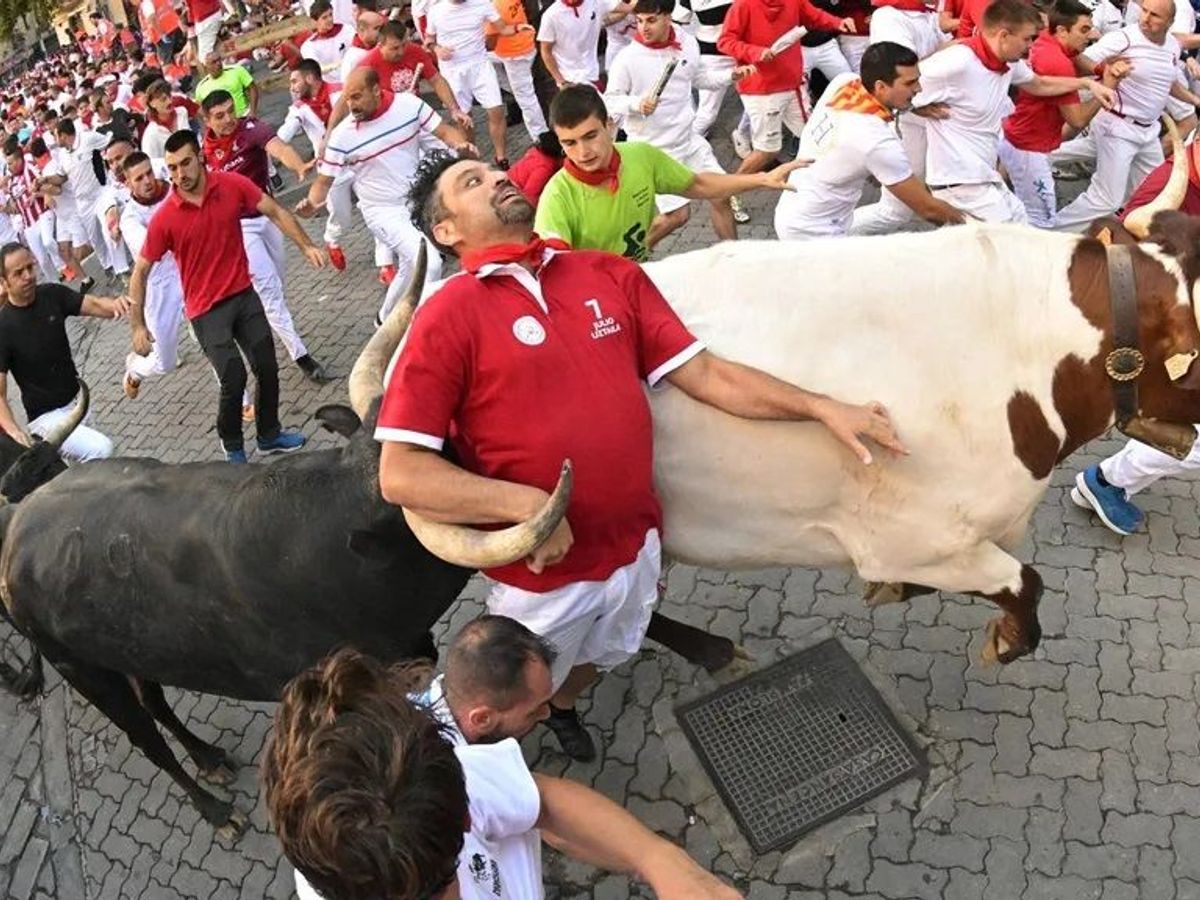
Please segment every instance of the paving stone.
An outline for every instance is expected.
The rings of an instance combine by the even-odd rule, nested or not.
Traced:
[[[1051,876],[1058,876],[1061,872],[1064,853],[1062,835],[1066,816],[1061,811],[1036,808],[1029,810],[1029,821],[1026,831],[1027,842],[1030,848],[1026,860],[1026,867]]]
[[[1165,850],[1151,846],[1145,846],[1140,850],[1138,872],[1138,885],[1140,900],[1171,900],[1175,895],[1175,883],[1172,874],[1174,855],[1170,850]]]
[[[1097,782],[1073,778],[1068,780],[1063,805],[1065,820],[1063,827],[1063,838],[1070,840],[1075,840],[1091,844],[1098,843],[1104,822],[1104,816],[1101,810],[1100,802],[1103,785]]]
[[[1172,821],[1169,817],[1147,814],[1126,815],[1111,810],[1106,816],[1105,824],[1101,834],[1102,840],[1106,843],[1119,845],[1123,847],[1135,848],[1144,845],[1152,845],[1168,850],[1171,846]]]
[[[1065,715],[1066,698],[1061,690],[1039,688],[1034,691],[1034,697],[1030,709],[1032,725],[1028,738],[1031,743],[1045,744],[1051,746],[1061,746],[1067,726]]]
[[[968,801],[960,801],[955,808],[955,814],[951,826],[954,833],[961,833],[980,838],[1004,837],[1014,841],[1020,841],[1024,839],[1025,828],[1029,813],[1027,809],[1020,809],[998,804],[984,807]]]
[[[991,842],[991,848],[985,859],[985,867],[988,880],[984,896],[985,900],[1004,900],[1022,895],[1027,883],[1024,861],[1028,848],[1024,843],[1003,838],[994,838]]]
[[[1138,855],[1136,850],[1113,846],[1090,846],[1071,841],[1065,843],[1066,854],[1063,863],[1063,873],[1089,879],[1112,878],[1132,882],[1136,877]]]
[[[1091,721],[1097,718],[1101,704],[1101,696],[1097,686],[1100,674],[1099,669],[1077,665],[1070,665],[1065,683],[1067,697],[1066,710],[1067,717]]]
[[[1029,767],[1031,773],[1045,775],[1051,778],[1082,777],[1093,781],[1098,775],[1101,758],[1099,753],[1070,747],[1059,749],[1040,746],[1034,748],[1033,756]]]
[[[1076,876],[1058,877],[1052,878],[1036,873],[1030,873],[1027,891],[1022,895],[1027,900],[1087,900],[1100,897],[1103,889],[1102,883],[1098,881]]]
[[[1111,694],[1105,694],[1101,708],[1101,718],[1127,723],[1143,722],[1152,725],[1165,725],[1165,701],[1158,698],[1139,696],[1122,696]]]
[[[918,864],[897,865],[886,860],[878,860],[875,865],[867,881],[868,890],[877,891],[885,897],[900,898],[939,898],[948,879],[948,872]]]
[[[965,835],[955,834],[941,834],[925,830],[917,831],[914,843],[909,855],[912,861],[924,863],[938,869],[950,869],[956,866],[975,872],[983,871],[984,858],[989,848],[987,841]]]

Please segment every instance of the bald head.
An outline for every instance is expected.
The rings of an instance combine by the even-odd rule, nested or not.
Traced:
[[[375,115],[382,101],[382,94],[378,76],[373,68],[359,67],[352,70],[344,83],[342,96],[355,119],[361,121],[371,118]]]
[[[1175,0],[1143,0],[1139,17],[1139,25],[1145,37],[1152,42],[1159,44],[1163,43],[1172,26],[1176,11]]]

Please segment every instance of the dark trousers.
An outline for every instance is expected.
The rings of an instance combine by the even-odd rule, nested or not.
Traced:
[[[241,355],[248,360],[256,381],[255,403],[257,436],[262,441],[278,436],[280,429],[278,415],[279,393],[278,371],[273,337],[260,300],[253,288],[224,299],[207,312],[191,321],[196,338],[215,371],[220,384],[217,430],[225,450],[243,449],[242,400],[248,376]]]

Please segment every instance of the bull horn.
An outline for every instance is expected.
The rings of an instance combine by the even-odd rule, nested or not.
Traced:
[[[88,410],[90,403],[90,391],[83,379],[78,380],[79,389],[75,405],[66,419],[56,428],[44,436],[44,441],[56,450],[60,449],[65,441],[83,420]]]
[[[361,420],[365,420],[372,402],[383,393],[386,367],[407,330],[424,285],[427,271],[427,245],[421,240],[412,273],[400,298],[384,322],[366,344],[352,368],[348,381],[348,393],[351,407]]]
[[[565,514],[572,490],[573,474],[570,460],[565,460],[556,487],[542,508],[526,521],[499,531],[487,531],[463,526],[434,523],[409,510],[404,509],[404,516],[412,532],[429,552],[445,561],[465,568],[482,569],[503,566],[525,558],[549,538]]]
[[[1177,210],[1181,206],[1187,191],[1189,168],[1187,154],[1175,123],[1169,116],[1164,115],[1163,120],[1173,147],[1172,170],[1168,180],[1162,190],[1153,200],[1131,212],[1124,220],[1124,227],[1138,239],[1146,239],[1154,216],[1159,212]]]

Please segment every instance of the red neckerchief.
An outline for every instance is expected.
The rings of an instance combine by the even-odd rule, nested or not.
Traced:
[[[130,194],[136,202],[145,207],[150,207],[160,202],[167,193],[169,189],[168,184],[157,180],[158,189],[154,198],[148,201],[144,201]]]
[[[902,11],[923,12],[930,12],[932,9],[921,0],[872,0],[871,6],[876,7],[891,7]]]
[[[314,33],[313,38],[321,40],[324,40],[333,38],[339,34],[342,28],[342,24],[335,24],[333,28],[323,34],[319,33]]]
[[[650,49],[656,50],[669,49],[681,49],[681,44],[679,40],[676,36],[674,27],[672,27],[666,40],[650,42],[643,39],[640,30],[634,32],[634,40],[638,43]]]
[[[331,117],[333,108],[330,88],[327,83],[323,82],[314,97],[302,99],[301,103],[308,106],[322,123],[328,123]]]
[[[577,19],[580,15],[579,9],[582,4],[583,0],[560,0],[564,5],[571,9]]]
[[[169,112],[163,117],[151,107],[147,107],[150,119],[155,122],[165,127],[173,127],[176,120],[175,111],[176,107],[172,106]]]
[[[395,95],[392,91],[381,89],[381,101],[379,106],[373,114],[367,118],[356,122],[356,124],[360,126],[379,117],[389,109],[394,99]]]
[[[366,50],[373,49],[367,47],[362,43],[359,35],[356,33],[351,42],[350,46]]]
[[[239,129],[235,129],[232,133],[226,136],[218,136],[210,129],[206,129],[203,140],[203,147],[204,155],[210,166],[214,165],[213,160],[223,161],[232,155],[234,143]]]
[[[459,258],[463,268],[471,274],[476,274],[483,266],[495,264],[528,263],[536,274],[543,262],[545,249],[570,250],[570,245],[560,239],[554,238],[543,240],[535,233],[527,243],[514,243],[498,244],[465,253]]]
[[[600,171],[592,172],[582,170],[572,161],[568,158],[564,159],[564,169],[570,176],[583,183],[592,186],[599,186],[611,180],[609,189],[610,193],[617,193],[619,186],[620,153],[614,145],[608,166]]]
[[[987,44],[981,32],[976,32],[973,36],[962,41],[964,45],[971,49],[975,55],[986,69],[997,74],[1003,74],[1009,70],[1008,65],[995,54]]]

